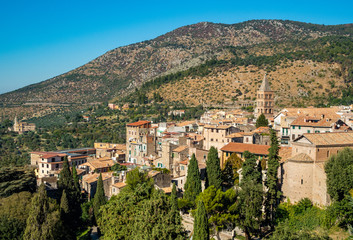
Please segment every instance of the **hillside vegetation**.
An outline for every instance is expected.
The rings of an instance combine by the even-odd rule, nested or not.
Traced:
[[[5,117],[11,117],[12,108],[19,107],[17,114],[24,112],[24,116],[32,117],[33,114],[45,115],[48,103],[53,112],[57,111],[63,104],[78,105],[108,101],[112,99],[120,100],[122,96],[126,96],[142,86],[146,83],[159,81],[161,85],[170,80],[181,79],[194,79],[190,82],[187,94],[188,102],[198,104],[193,97],[200,93],[200,85],[205,89],[204,94],[211,104],[245,98],[252,98],[257,86],[257,81],[262,78],[265,71],[271,72],[270,77],[279,81],[290,88],[294,98],[303,96],[316,97],[315,93],[309,93],[305,86],[308,81],[315,81],[316,91],[319,96],[330,94],[335,97],[338,90],[344,84],[350,84],[353,78],[352,64],[352,44],[353,24],[328,26],[281,20],[254,20],[235,24],[219,24],[204,22],[182,27],[151,40],[146,41],[114,49],[86,64],[74,70],[40,83],[31,85],[12,92],[0,95],[1,115]],[[173,97],[179,99],[183,97],[180,92],[188,86],[168,86],[161,87],[158,91],[166,98],[170,97],[169,91],[177,91]],[[224,97],[216,96],[209,97],[208,92],[216,92],[221,89]],[[336,89],[327,88],[328,81],[334,81]],[[234,76],[232,85],[235,89],[225,89]],[[218,85],[215,80],[224,81],[224,86],[212,87]],[[280,93],[278,100],[289,95]],[[243,87],[236,85],[236,81],[243,82]],[[281,88],[274,83],[274,90]],[[286,104],[293,99],[285,99]],[[202,85],[207,82],[209,86]]]

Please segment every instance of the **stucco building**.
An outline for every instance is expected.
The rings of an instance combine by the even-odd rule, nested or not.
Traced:
[[[266,118],[272,118],[274,114],[274,91],[272,91],[266,75],[265,75],[261,85],[258,91],[257,90],[256,101],[256,106],[255,113],[256,117],[261,116],[259,115],[264,114]]]
[[[330,200],[326,186],[326,175],[324,169],[325,162],[329,159],[329,157],[346,147],[353,147],[353,132],[331,132],[329,133],[305,133],[301,136],[293,141],[292,146],[292,156],[282,164],[282,177],[283,181],[282,185],[282,189],[284,197],[289,198],[292,202],[297,202],[306,197],[310,199],[315,203],[321,205],[330,205]]]

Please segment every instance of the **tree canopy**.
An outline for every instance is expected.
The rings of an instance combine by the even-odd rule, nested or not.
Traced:
[[[263,113],[257,118],[256,123],[256,128],[261,127],[266,127],[270,124],[269,123],[267,119]]]
[[[217,189],[219,189],[221,188],[222,180],[222,175],[220,167],[220,160],[218,157],[218,152],[216,148],[212,146],[209,151],[208,154],[206,163],[207,167],[206,169],[207,171],[207,177],[209,186],[213,186]]]
[[[193,154],[191,158],[188,166],[186,183],[185,184],[184,189],[185,187],[184,197],[188,202],[194,203],[197,197],[201,192],[202,191],[200,174],[198,166],[198,163],[196,159],[195,154]]]

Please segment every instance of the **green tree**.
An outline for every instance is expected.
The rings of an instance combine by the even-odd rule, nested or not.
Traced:
[[[256,156],[253,154],[245,150],[244,155],[245,160],[242,166],[242,173],[241,171],[242,176],[242,180],[240,184],[240,185],[244,182],[250,181],[250,180],[255,182],[256,183],[262,184],[262,179],[261,164],[258,164],[257,161]]]
[[[202,191],[200,174],[198,166],[198,163],[195,157],[195,154],[193,154],[190,160],[188,167],[187,173],[187,177],[184,188],[185,188],[184,198],[188,201],[192,203],[194,203],[197,197]]]
[[[252,235],[258,235],[260,232],[260,225],[262,221],[263,192],[261,166],[257,163],[255,155],[248,152],[244,152],[245,161],[242,167],[242,179],[240,183],[239,199],[237,209],[239,216],[237,220],[239,227],[243,229],[246,239],[250,239]]]
[[[96,192],[94,196],[93,203],[94,214],[97,222],[98,218],[99,220],[100,215],[99,211],[101,206],[102,206],[106,203],[106,199],[104,191],[103,181],[102,179],[102,175],[100,174],[98,179]]]
[[[171,219],[174,224],[180,224],[181,222],[180,214],[178,210],[178,203],[176,187],[175,183],[173,183],[173,186],[170,198],[171,210]]]
[[[101,209],[102,215],[98,222],[103,235],[102,239],[130,239],[134,240],[165,239],[185,239],[186,237],[181,224],[176,221],[174,214],[171,213],[171,209],[174,209],[175,199],[169,198],[161,191],[154,188],[152,181],[143,181],[136,184],[134,188],[125,188],[117,195],[112,197]]]
[[[62,223],[60,219],[60,213],[59,209],[54,200],[49,199],[46,192],[44,183],[39,188],[38,193],[35,194],[32,200],[31,207],[27,221],[26,227],[23,238],[25,240],[53,240],[62,239],[62,235],[63,231],[62,227]]]
[[[271,146],[269,149],[267,174],[267,178],[265,184],[267,186],[267,190],[265,200],[265,212],[267,222],[273,230],[275,221],[276,211],[281,195],[278,184],[278,170],[280,158],[279,155],[279,146],[277,136],[274,130],[272,129],[270,130],[271,138]]]
[[[353,172],[353,149],[349,148],[345,148],[336,155],[331,156],[325,165],[325,170],[327,177],[327,191],[328,193],[334,201],[340,201],[344,199],[348,195],[350,190],[353,189],[353,178],[352,180]]]
[[[261,127],[268,127],[269,123],[264,114],[263,113],[257,118],[256,123],[256,128]]]
[[[135,168],[134,170],[128,172],[126,178],[126,182],[129,188],[133,189],[132,190],[136,188],[140,183],[147,182],[150,180],[148,177],[147,173],[143,172],[140,171],[139,168]]]
[[[67,156],[64,157],[63,167],[61,171],[60,172],[60,177],[58,181],[58,188],[62,190],[64,190],[64,189],[71,192],[72,188],[73,190],[74,184],[72,174],[70,170],[69,164]]]
[[[238,215],[236,211],[237,201],[237,194],[235,190],[231,188],[224,192],[219,189],[217,189],[212,185],[202,192],[198,197],[196,203],[200,200],[205,204],[206,211],[208,218],[208,223],[211,230],[211,233],[220,239],[219,232],[223,229],[234,229],[236,220]]]
[[[208,240],[209,238],[209,232],[208,219],[204,203],[202,202],[204,201],[199,200],[197,204],[197,208],[195,214],[194,221],[194,225],[193,229],[194,229],[193,239],[198,240]]]
[[[251,235],[258,235],[260,232],[260,225],[262,221],[262,213],[263,193],[263,189],[261,184],[259,184],[252,180],[247,180],[246,182],[242,182],[241,186],[241,190],[239,192],[239,200],[238,204],[237,211],[239,215],[237,219],[238,226],[243,230],[245,234],[246,240],[251,239]]]
[[[32,194],[28,192],[21,192],[19,193],[15,193],[8,197],[4,198],[0,198],[0,239],[19,239],[19,240],[23,238],[23,234],[26,226],[26,221],[29,215],[29,212],[31,208],[31,204]]]
[[[212,185],[216,187],[216,189],[220,189],[221,188],[222,180],[222,176],[220,166],[220,161],[218,157],[218,152],[216,148],[212,146],[209,151],[207,158],[206,165],[207,163],[207,177],[209,186],[213,186]]]
[[[238,171],[242,166],[243,161],[240,159],[236,153],[232,153],[230,157],[226,160],[224,168],[222,170],[222,177],[223,183],[225,187],[230,188],[234,186],[239,184],[239,176]]]

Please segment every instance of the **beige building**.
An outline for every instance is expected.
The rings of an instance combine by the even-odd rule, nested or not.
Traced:
[[[217,148],[218,150],[230,142],[230,140],[227,136],[233,133],[240,132],[240,130],[232,126],[228,125],[214,125],[216,126],[210,125],[206,125],[203,132],[204,140],[203,149],[208,150],[213,146]]]
[[[272,91],[266,75],[265,75],[261,85],[258,91],[257,90],[256,106],[255,113],[256,117],[261,116],[259,115],[264,114],[267,119],[272,118],[274,114],[274,91]]]
[[[347,147],[353,147],[353,132],[331,132],[329,133],[305,133],[301,136],[293,141],[292,146],[292,156],[282,164],[283,181],[282,186],[283,195],[295,203],[306,197],[311,199],[315,203],[321,205],[330,205],[330,199],[327,193],[326,182],[326,175],[324,169],[324,165],[328,158],[344,148]]]
[[[123,163],[124,161],[125,163],[126,153],[126,144],[106,143],[94,143],[94,147],[96,150],[96,158],[101,158],[108,157],[117,162]]]
[[[150,121],[140,121],[132,123],[126,125],[126,145],[127,149],[126,160],[128,162],[137,164],[144,165],[144,157],[157,156],[156,135],[156,127],[152,127]]]
[[[18,122],[17,117],[17,115],[14,120],[14,123],[12,128],[9,128],[10,131],[13,131],[18,133],[21,134],[25,132],[31,131],[35,131],[36,127],[37,126],[33,123],[22,122]]]

